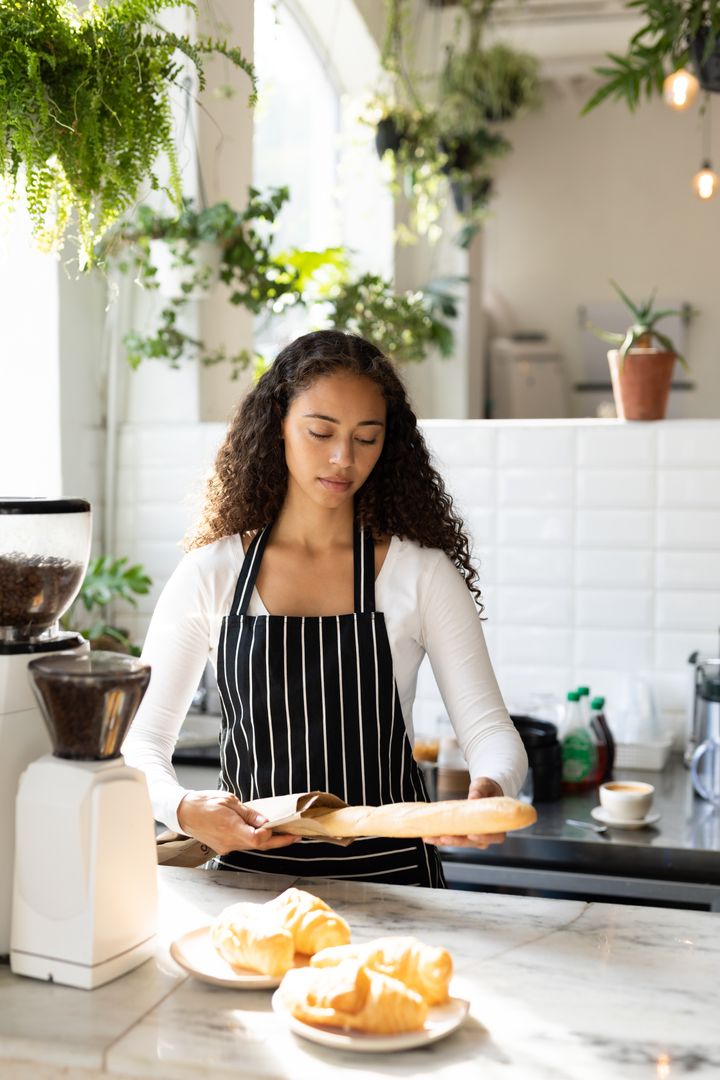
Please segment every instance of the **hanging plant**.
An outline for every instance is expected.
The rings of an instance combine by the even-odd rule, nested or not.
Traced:
[[[446,201],[446,184],[443,173],[446,157],[439,139],[437,116],[433,109],[422,107],[409,107],[392,103],[390,99],[377,95],[367,106],[363,119],[374,127],[376,147],[386,169],[390,188],[394,195],[403,195],[408,202],[410,211],[410,227],[398,226],[397,239],[401,242],[413,242],[418,235],[428,235],[432,242],[440,236],[437,223]]]
[[[132,219],[110,231],[97,257],[112,264],[148,290],[158,290],[157,268],[153,261],[153,244],[163,239],[188,271],[180,292],[167,299],[149,332],[130,331],[124,338],[128,361],[134,369],[147,359],[163,360],[176,369],[184,362],[195,361],[205,366],[228,362],[233,379],[250,366],[258,373],[265,368],[265,358],[246,349],[231,354],[222,348],[211,349],[183,329],[181,314],[191,300],[207,295],[213,281],[202,253],[209,242],[219,249],[219,279],[227,288],[228,301],[257,315],[265,313],[270,319],[292,305],[310,308],[334,325],[369,337],[398,362],[422,360],[434,346],[447,356],[453,344],[453,333],[440,317],[451,318],[457,314],[453,295],[438,288],[396,295],[390,283],[370,273],[351,281],[347,254],[343,249],[272,251],[272,237],[277,216],[290,196],[286,186],[263,195],[251,187],[245,211],[236,211],[225,202],[197,211],[190,200],[184,200],[182,213],[175,218],[141,206]]]
[[[494,161],[513,148],[500,126],[540,103],[538,59],[501,43],[482,49],[482,32],[496,0],[461,0],[468,41],[462,49],[457,43],[449,49],[442,70],[437,78],[436,107],[423,102],[415,84],[429,81],[411,75],[406,59],[407,0],[389,0],[383,65],[393,81],[390,93],[375,97],[370,108],[376,128],[376,142],[384,160],[389,163],[395,192],[403,191],[411,205],[411,229],[404,239],[414,239],[413,233],[427,234],[431,240],[439,237],[438,219],[445,203],[448,183],[463,227],[456,240],[465,248],[489,215],[489,202],[494,190],[492,172]],[[397,100],[412,102],[410,106],[396,104]]]
[[[510,121],[523,111],[538,106],[540,102],[539,79],[539,62],[534,56],[512,49],[505,44],[497,43],[486,49],[480,48],[480,25],[473,27],[467,50],[450,49],[441,75],[441,95],[446,112],[464,115],[466,127],[473,123],[497,123]]]
[[[324,275],[334,281],[346,273],[346,253],[333,247],[320,252],[296,250],[274,254],[271,250],[272,234],[277,216],[290,196],[287,187],[273,189],[266,195],[251,187],[246,208],[238,212],[225,201],[199,210],[186,198],[179,216],[165,214],[141,205],[132,219],[110,231],[98,254],[101,261],[112,261],[122,273],[131,273],[139,284],[148,290],[160,290],[157,260],[157,241],[162,241],[168,248],[171,264],[184,272],[176,278],[177,292],[168,296],[153,328],[147,334],[133,330],[124,337],[128,362],[136,369],[144,359],[161,359],[176,367],[190,359],[207,366],[223,362],[231,364],[233,379],[249,365],[262,359],[246,350],[229,354],[224,348],[209,350],[203,341],[183,331],[181,313],[191,300],[204,299],[214,282],[213,263],[217,268],[217,277],[228,289],[228,301],[255,314],[277,314],[289,306],[306,303],[312,288],[322,296]]]
[[[438,316],[456,317],[457,309],[452,295],[438,290],[414,291],[396,294],[390,283],[377,275],[365,274],[353,282],[348,282],[337,288],[329,303],[329,323],[333,328],[350,331],[371,340],[379,349],[399,363],[423,361],[432,349],[438,349],[442,356],[450,356],[453,346],[453,332]]]
[[[108,228],[133,205],[144,182],[159,189],[155,160],[164,153],[169,165],[168,194],[180,207],[182,200],[169,94],[171,87],[182,85],[185,57],[196,67],[199,89],[205,87],[204,60],[219,53],[247,73],[251,81],[250,105],[255,101],[255,70],[237,48],[203,35],[194,40],[164,29],[155,18],[164,9],[183,6],[196,10],[191,0],[115,0],[103,6],[92,0],[82,15],[70,0],[0,0],[0,174],[12,199],[20,198],[19,174],[24,173],[24,192],[36,239],[45,250],[60,250],[73,212],[77,217],[79,259],[81,267],[92,263],[94,247]]]

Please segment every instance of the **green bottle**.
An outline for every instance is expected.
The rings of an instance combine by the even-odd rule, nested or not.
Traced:
[[[597,783],[598,755],[597,742],[588,723],[584,719],[580,703],[580,694],[576,691],[568,691],[565,718],[562,729],[562,771],[563,789],[568,792],[577,791],[593,787]]]

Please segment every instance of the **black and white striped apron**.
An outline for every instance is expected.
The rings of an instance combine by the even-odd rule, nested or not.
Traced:
[[[220,788],[234,793],[241,801],[312,790],[331,792],[353,806],[429,800],[421,773],[412,756],[394,676],[392,656],[383,614],[375,611],[374,547],[371,535],[356,529],[354,544],[354,613],[345,615],[312,617],[246,614],[271,527],[258,531],[245,556],[229,614],[223,618],[218,649],[217,678],[222,708]],[[214,866],[252,871],[440,887],[446,887],[437,851],[420,840],[360,839],[345,847],[307,839],[288,848],[265,852],[239,851],[217,857]]]

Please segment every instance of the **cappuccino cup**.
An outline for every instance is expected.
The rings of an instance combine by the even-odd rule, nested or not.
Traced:
[[[611,781],[600,785],[599,790],[599,796],[601,805],[611,817],[621,820],[633,821],[642,820],[648,813],[652,804],[654,792],[654,786],[648,783],[629,781]]]

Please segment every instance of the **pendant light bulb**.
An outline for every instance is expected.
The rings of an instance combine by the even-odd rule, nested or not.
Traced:
[[[706,201],[710,199],[716,195],[720,181],[719,177],[713,170],[709,161],[704,161],[701,170],[693,177],[693,187],[696,194],[701,200]]]
[[[680,68],[666,77],[663,83],[663,93],[665,102],[672,108],[678,111],[683,111],[691,105],[697,96],[699,85],[697,78],[690,72],[684,68]]]

